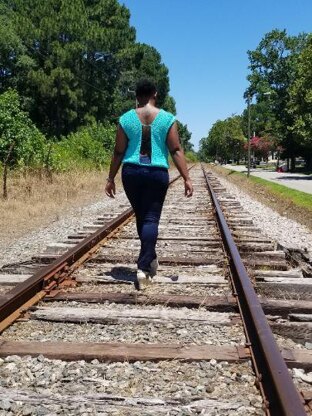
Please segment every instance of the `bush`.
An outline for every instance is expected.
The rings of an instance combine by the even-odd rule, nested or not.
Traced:
[[[9,167],[40,167],[43,163],[46,145],[46,140],[43,134],[37,128],[30,119],[27,113],[22,110],[19,95],[15,90],[11,89],[0,95],[0,160],[2,164],[6,163]]]
[[[66,171],[79,168],[90,170],[95,168],[100,169],[107,165],[109,162],[114,144],[116,127],[110,124],[106,125],[99,124],[82,128],[76,132],[69,135],[53,145],[52,156],[52,169],[58,171]]]
[[[198,157],[196,153],[192,151],[187,151],[185,154],[185,155],[187,162],[196,162],[198,161]]]

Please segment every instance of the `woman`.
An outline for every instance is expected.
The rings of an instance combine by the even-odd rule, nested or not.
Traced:
[[[157,93],[155,85],[150,80],[142,80],[137,84],[136,91],[137,108],[127,112],[120,117],[114,152],[111,163],[105,191],[108,196],[114,198],[116,192],[114,179],[122,162],[123,162],[122,175],[122,181],[127,196],[134,210],[136,217],[137,230],[141,243],[141,248],[137,264],[137,277],[139,289],[157,274],[158,263],[155,249],[158,233],[158,225],[169,182],[168,167],[168,150],[176,166],[184,180],[185,195],[190,198],[193,193],[193,187],[189,176],[183,151],[180,144],[175,117],[170,113],[156,107],[156,101]]]

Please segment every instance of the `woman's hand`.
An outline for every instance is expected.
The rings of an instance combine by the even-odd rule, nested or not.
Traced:
[[[189,198],[190,197],[193,195],[193,187],[192,183],[190,179],[188,179],[184,181],[185,191],[185,196]]]
[[[106,195],[110,197],[111,198],[115,198],[116,191],[115,182],[110,180],[106,182],[105,191]]]

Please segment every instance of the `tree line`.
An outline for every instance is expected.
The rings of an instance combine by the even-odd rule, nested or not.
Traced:
[[[52,164],[52,167],[63,169],[67,161],[61,158],[66,156],[65,149],[79,142],[82,156],[91,152],[99,164],[105,162],[114,140],[114,128],[121,114],[132,107],[135,99],[134,90],[136,82],[142,78],[150,78],[156,82],[158,90],[158,105],[176,115],[175,99],[169,94],[169,78],[168,69],[162,61],[160,53],[152,46],[136,42],[136,30],[130,24],[130,11],[116,0],[0,0],[0,160],[3,166],[32,166]],[[192,147],[189,135],[184,135],[185,149],[189,151]],[[97,151],[92,152],[87,149],[97,146]],[[186,126],[180,123],[180,128],[184,132]]]
[[[312,171],[312,34],[300,34],[296,36],[289,36],[286,31],[277,29],[265,34],[256,49],[248,52],[249,64],[249,73],[247,77],[249,85],[243,97],[250,102],[250,108],[251,132],[255,132],[255,138],[251,142],[252,147],[261,155],[267,155],[270,150],[275,151],[279,156],[289,159],[291,171],[295,169],[295,157],[301,157],[305,159],[307,169]],[[248,135],[248,111],[246,108],[241,115],[217,121],[212,127],[207,136],[201,139],[199,152],[201,159],[206,160],[216,158],[220,160],[233,159],[238,160],[246,156],[246,146]]]

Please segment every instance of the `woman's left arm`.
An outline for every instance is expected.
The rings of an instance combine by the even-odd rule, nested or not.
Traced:
[[[105,188],[105,192],[108,197],[114,198],[116,193],[115,183],[114,179],[118,171],[120,166],[128,144],[128,140],[126,135],[124,131],[120,125],[118,125],[114,150],[110,166],[109,174]]]

